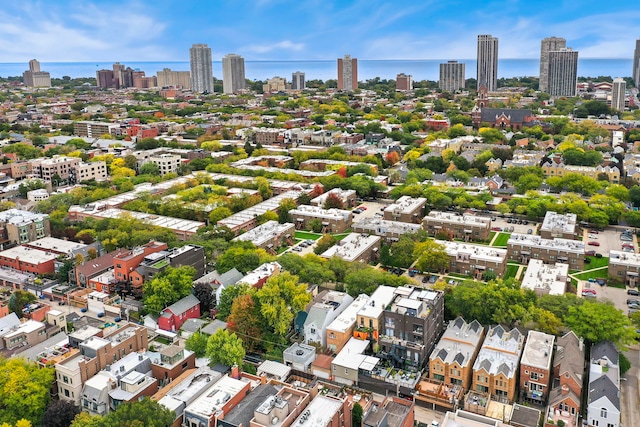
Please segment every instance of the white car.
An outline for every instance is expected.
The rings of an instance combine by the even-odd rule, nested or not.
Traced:
[[[588,237],[590,239],[598,239],[598,235],[593,234],[589,234]]]
[[[439,425],[440,425],[438,421],[434,420],[431,423],[431,427],[439,427]]]

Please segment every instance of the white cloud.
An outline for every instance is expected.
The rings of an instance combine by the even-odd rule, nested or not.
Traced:
[[[262,54],[280,50],[297,51],[302,51],[305,47],[305,43],[296,43],[289,40],[284,40],[279,42],[267,44],[256,45],[252,45],[239,49],[242,51],[249,51],[255,53]]]

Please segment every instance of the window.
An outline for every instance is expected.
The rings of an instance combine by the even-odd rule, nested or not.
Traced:
[[[605,408],[601,408],[601,410],[600,417],[603,418],[607,418],[607,409]]]
[[[530,377],[533,380],[538,380],[539,378],[539,374],[536,372],[531,372]]]

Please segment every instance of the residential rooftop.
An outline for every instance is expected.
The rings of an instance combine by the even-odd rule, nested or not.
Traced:
[[[502,326],[497,326],[488,331],[472,369],[476,371],[483,369],[489,374],[495,375],[502,372],[506,378],[513,378],[517,371],[525,337],[515,328],[510,331],[506,331]]]
[[[555,336],[534,330],[530,330],[527,336],[526,342],[521,359],[521,364],[546,370],[550,370],[552,362]]]
[[[545,215],[543,222],[540,228],[540,231],[547,231],[553,233],[561,233],[565,234],[570,233],[575,233],[577,224],[577,215],[572,213],[560,214],[549,210]]]
[[[234,238],[233,241],[251,241],[254,245],[259,246],[272,239],[280,236],[287,232],[291,234],[295,231],[295,227],[293,223],[285,223],[281,224],[277,221],[271,220]]]
[[[398,235],[415,233],[422,229],[422,225],[398,221],[386,220],[369,216],[368,218],[363,218],[356,223],[352,224],[352,229],[356,229],[360,232],[365,232],[377,235],[382,237],[391,234]]]
[[[346,261],[353,262],[357,260],[361,255],[377,244],[378,244],[381,238],[377,236],[355,233],[351,233],[335,245],[326,250],[326,251],[320,255],[325,258],[330,258],[333,256],[338,256]]]
[[[461,215],[456,213],[437,211],[431,211],[424,219],[425,222],[431,219],[439,221],[443,223],[450,224],[457,224],[483,226],[490,226],[491,222],[491,218],[465,214]]]
[[[313,216],[321,219],[334,220],[340,221],[343,220],[348,220],[351,216],[351,212],[346,210],[337,209],[333,208],[329,209],[325,209],[317,206],[305,205],[301,205],[294,209],[289,211],[290,216],[292,217],[295,222],[296,218],[296,215],[309,216]]]
[[[566,287],[569,268],[569,265],[564,263],[546,264],[541,260],[537,259],[531,259],[528,264],[524,278],[522,280],[521,287],[553,295],[560,295],[564,294]]]
[[[457,362],[460,367],[465,367],[470,363],[475,352],[478,347],[483,336],[484,330],[483,326],[475,320],[470,323],[466,323],[463,318],[459,317],[450,322],[430,356],[430,361],[439,358],[445,363],[450,364]]]
[[[408,196],[402,196],[397,200],[393,203],[389,205],[385,208],[385,212],[389,212],[399,214],[412,214],[416,210],[422,208],[426,203],[427,199],[422,197],[415,198]]]
[[[548,249],[559,250],[573,253],[583,255],[585,250],[585,243],[580,241],[560,238],[546,239],[539,236],[516,233],[512,233],[508,241],[507,245],[520,245],[532,247],[537,247],[541,249]]]
[[[488,246],[470,244],[452,241],[444,241],[436,240],[437,243],[444,246],[445,250],[449,256],[452,256],[457,258],[467,256],[472,260],[481,260],[496,263],[501,263],[507,258],[507,250]]]
[[[365,294],[360,294],[342,313],[327,326],[327,331],[345,332],[356,323],[358,312],[370,301],[370,297]]]

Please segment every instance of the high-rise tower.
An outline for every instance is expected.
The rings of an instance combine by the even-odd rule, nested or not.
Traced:
[[[540,66],[539,83],[539,90],[543,92],[548,92],[549,84],[549,52],[553,51],[557,51],[566,47],[566,41],[564,38],[554,37],[549,37],[541,40]]]
[[[621,78],[614,78],[612,86],[612,97],[611,108],[622,112],[625,108],[625,104],[626,84],[625,80]]]
[[[297,71],[293,73],[292,74],[292,84],[291,88],[294,90],[303,90],[306,88],[305,77],[305,73],[303,72]]]
[[[477,56],[477,87],[485,86],[488,91],[495,91],[497,88],[498,51],[498,38],[486,34],[484,35],[478,35]]]
[[[548,80],[549,84],[548,92],[551,96],[560,97],[572,97],[576,95],[578,52],[568,48],[563,48],[558,50],[549,52],[549,76]]]
[[[454,92],[465,87],[465,64],[454,61],[449,61],[446,63],[442,63],[439,65],[440,69],[439,78],[439,88],[444,91]]]
[[[633,65],[632,76],[636,87],[640,87],[640,39],[637,39],[635,48],[634,53]]]
[[[211,50],[207,44],[194,44],[190,49],[191,82],[192,90],[201,93],[205,92],[214,93],[213,70]]]
[[[245,88],[245,70],[244,59],[242,56],[234,54],[229,54],[222,58],[223,78],[223,92],[226,94],[234,94]]]
[[[357,59],[353,58],[349,55],[345,55],[344,58],[338,58],[337,62],[338,74],[338,89],[345,91],[352,91],[358,88],[357,69]]]

